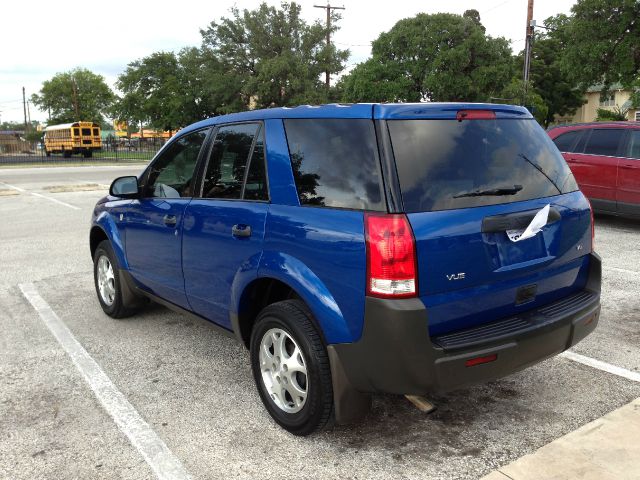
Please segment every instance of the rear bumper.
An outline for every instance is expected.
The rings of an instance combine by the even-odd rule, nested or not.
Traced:
[[[428,331],[428,311],[420,299],[389,300],[367,297],[365,305],[365,321],[362,337],[358,342],[328,346],[333,371],[343,372],[341,379],[358,392],[382,392],[400,394],[421,394],[447,391],[499,378],[520,370],[564,351],[577,343],[594,330],[599,320],[600,306],[601,260],[597,254],[591,254],[588,281],[584,290],[559,301],[515,317],[503,319],[480,327],[431,338]],[[466,366],[467,360],[496,354],[496,360],[470,367]]]

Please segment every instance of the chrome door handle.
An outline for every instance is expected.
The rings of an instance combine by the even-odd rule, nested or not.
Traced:
[[[177,217],[174,215],[170,215],[168,214],[163,217],[164,224],[170,227],[175,227],[177,223]]]
[[[232,235],[236,237],[250,237],[251,235],[251,227],[248,225],[241,225],[237,224],[232,226]]]

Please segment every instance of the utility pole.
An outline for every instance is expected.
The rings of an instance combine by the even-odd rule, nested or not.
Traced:
[[[26,97],[25,88],[23,85],[22,89],[23,97],[23,103],[24,117],[25,133],[27,130],[27,118],[26,101]]]
[[[71,82],[72,82],[73,105],[74,106],[75,116],[76,121],[80,121],[79,114],[79,109],[77,93],[77,84],[75,78],[72,78]]]
[[[533,37],[534,32],[533,15],[534,0],[528,0],[527,14],[526,33],[525,41],[524,64],[523,78],[524,84],[524,88],[523,103],[525,103],[527,94],[530,71]]]
[[[318,5],[314,5],[315,8],[321,8],[326,10],[326,40],[327,48],[331,45],[331,41],[330,37],[331,33],[331,10],[345,10],[345,7],[333,7],[328,2],[326,6]],[[330,74],[329,67],[327,67],[327,71],[325,73],[325,80],[327,91],[330,87]]]

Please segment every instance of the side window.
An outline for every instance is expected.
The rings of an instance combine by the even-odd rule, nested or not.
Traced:
[[[192,197],[195,179],[194,174],[199,152],[205,140],[208,130],[200,130],[186,135],[172,142],[156,161],[151,165],[145,189],[145,197],[171,198]]]
[[[244,190],[244,199],[249,200],[268,200],[268,193],[265,164],[264,128],[261,128],[254,145]]]
[[[284,121],[293,173],[299,198],[302,205],[371,210],[385,210],[380,182],[379,165],[376,138],[372,120],[356,119],[290,119]]]
[[[74,128],[73,131],[75,136],[79,136],[80,132],[79,128]]]
[[[213,148],[204,178],[202,193],[202,198],[241,199],[246,166],[257,131],[260,125],[255,123],[249,124],[239,124],[220,127],[216,135]]]
[[[579,138],[583,132],[582,130],[574,130],[562,134],[555,138],[553,141],[557,147],[561,152],[576,152],[573,148]]]
[[[585,154],[612,156],[617,156],[619,147],[625,130],[620,129],[594,129],[592,132],[585,149]]]
[[[629,138],[628,151],[625,157],[631,158],[640,159],[640,130],[631,130]]]

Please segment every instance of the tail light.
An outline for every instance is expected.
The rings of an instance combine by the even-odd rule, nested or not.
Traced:
[[[378,214],[366,213],[365,218],[365,229],[367,253],[367,295],[385,298],[404,298],[416,296],[417,288],[416,250],[414,237],[407,217],[402,214]]]

